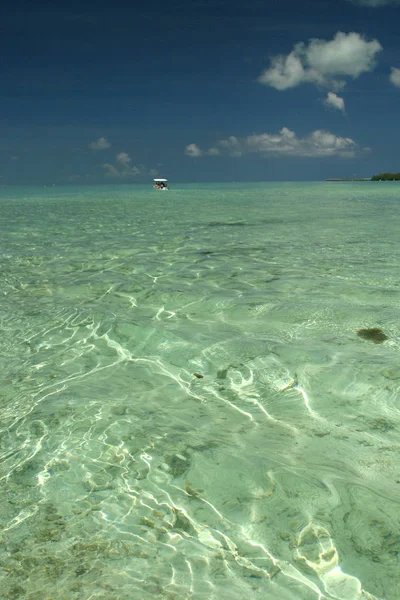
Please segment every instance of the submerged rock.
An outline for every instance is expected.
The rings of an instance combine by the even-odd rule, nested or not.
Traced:
[[[382,371],[383,376],[388,379],[395,380],[400,379],[400,367],[391,367],[387,368]]]
[[[217,379],[226,379],[229,367],[225,368],[222,368],[217,371]]]
[[[379,328],[366,328],[357,330],[357,335],[362,338],[366,340],[371,341],[376,344],[381,343],[390,338]]]

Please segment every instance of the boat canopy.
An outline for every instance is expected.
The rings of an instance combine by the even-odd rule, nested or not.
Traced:
[[[155,182],[167,182],[167,179],[163,178],[156,178],[152,180]]]

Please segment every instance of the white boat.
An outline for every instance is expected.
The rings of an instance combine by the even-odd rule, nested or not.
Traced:
[[[154,181],[154,185],[153,187],[160,190],[167,190],[169,189],[167,179],[163,178],[156,178],[152,181]]]

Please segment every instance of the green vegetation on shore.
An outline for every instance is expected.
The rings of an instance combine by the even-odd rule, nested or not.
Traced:
[[[400,173],[392,173],[384,172],[386,173],[381,173],[377,175],[374,175],[371,179],[371,181],[396,181],[400,180]]]

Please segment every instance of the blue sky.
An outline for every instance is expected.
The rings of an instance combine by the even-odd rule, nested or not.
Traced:
[[[168,177],[172,181],[320,180],[328,177],[369,176],[384,170],[400,172],[399,132],[400,80],[400,0],[246,0],[206,0],[135,3],[74,0],[67,3],[15,1],[5,0],[0,11],[0,48],[2,57],[0,131],[0,182],[4,184],[101,183],[146,182],[156,175]]]

